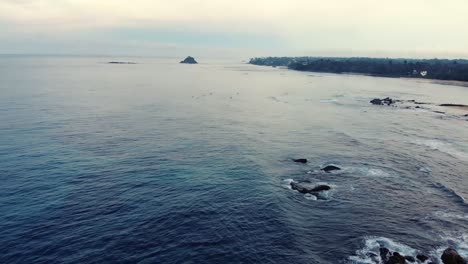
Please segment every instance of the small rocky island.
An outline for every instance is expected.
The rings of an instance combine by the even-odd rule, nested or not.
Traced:
[[[180,61],[180,63],[189,64],[198,64],[198,63],[193,57],[189,56],[182,61]]]
[[[117,61],[111,61],[107,63],[110,64],[136,64],[138,63],[132,62]]]

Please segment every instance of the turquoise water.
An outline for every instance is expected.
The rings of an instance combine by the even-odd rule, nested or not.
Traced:
[[[453,246],[467,257],[468,199],[468,126],[461,110],[447,109],[446,115],[420,110],[373,106],[368,103],[371,98],[391,96],[395,98],[442,103],[468,104],[468,88],[413,80],[377,78],[361,76],[306,73],[248,65],[229,61],[207,61],[197,65],[182,65],[175,59],[48,57],[0,57],[0,263],[373,263],[371,257],[381,244],[410,254],[423,253],[437,257],[442,247]],[[325,200],[311,200],[287,187],[290,179],[330,184],[332,189]],[[343,171],[329,174],[318,171],[325,164],[339,165]],[[104,62],[113,60],[136,61],[136,65],[111,65]],[[307,165],[291,162],[291,158],[308,158]]]

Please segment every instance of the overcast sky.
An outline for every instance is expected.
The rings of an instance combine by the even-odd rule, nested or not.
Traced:
[[[468,0],[258,0],[0,0],[0,54],[17,53],[125,55],[178,56],[190,54],[200,56],[217,56],[294,55],[422,57],[468,57]]]

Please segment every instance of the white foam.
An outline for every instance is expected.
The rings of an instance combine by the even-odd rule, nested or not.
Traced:
[[[426,173],[430,173],[433,171],[428,167],[422,167],[418,169],[420,170],[419,171]]]
[[[462,257],[464,257],[468,256],[468,234],[447,234],[443,236],[442,235],[442,239],[445,243],[444,244],[433,251],[432,251],[430,255],[436,259],[441,263],[442,263],[441,259],[440,258],[443,253],[443,251],[448,248],[446,247],[451,247],[455,249]]]
[[[441,183],[437,183],[437,187],[438,186],[442,189],[443,189],[458,198],[459,198],[462,203],[466,203],[465,197],[457,192],[457,191]]]
[[[291,179],[284,179],[283,182],[284,183],[283,186],[284,187],[288,189],[292,190],[291,183],[295,180]]]
[[[367,171],[366,175],[369,176],[382,177],[386,177],[390,175],[386,172],[380,169],[373,168],[369,168]]]
[[[452,212],[437,211],[433,213],[434,216],[440,219],[453,219],[464,220],[468,220],[468,214],[460,214]]]
[[[428,149],[442,152],[458,158],[460,158],[464,160],[468,160],[468,153],[464,151],[462,151],[454,147],[451,143],[433,139],[416,139],[410,142],[412,143],[421,146],[427,147]]]
[[[398,252],[402,255],[407,256],[414,256],[418,253],[416,250],[408,246],[394,241],[388,238],[382,237],[367,237],[365,240],[365,244],[363,248],[359,250],[357,250],[355,255],[349,257],[350,263],[357,264],[371,264],[383,263],[380,257],[380,253],[379,249],[382,247],[388,248],[392,252]]]
[[[366,167],[350,167],[346,168],[343,168],[342,170],[343,172],[347,172],[355,174],[358,174],[370,177],[389,177],[392,175],[391,174],[383,170],[378,168]]]
[[[310,194],[305,194],[304,197],[305,199],[310,200],[317,200],[318,199],[317,196]]]
[[[406,245],[394,241],[388,238],[382,237],[367,237],[365,240],[365,244],[362,249],[356,251],[355,255],[348,257],[349,263],[356,264],[378,264],[382,263],[379,250],[382,247],[388,248],[392,252],[398,252],[402,255],[415,257],[420,252]],[[455,249],[463,257],[468,256],[468,234],[459,234],[447,233],[441,237],[441,245],[427,254],[430,258],[423,264],[430,263],[434,260],[437,263],[441,264],[442,262],[440,258],[442,255],[444,250],[450,247]],[[421,263],[418,259],[415,263]]]
[[[335,99],[326,99],[320,100],[320,103],[332,103],[337,102],[340,100],[333,98]]]
[[[336,185],[332,185],[325,182],[316,182],[314,183],[302,183],[302,185],[307,185],[311,188],[315,187],[319,185],[326,185],[331,187],[331,190],[326,190],[311,194],[308,193],[304,195],[304,199],[305,198],[309,200],[330,200],[331,196],[331,192],[335,189],[336,189]],[[292,179],[284,179],[282,182],[287,183],[282,186],[288,189],[293,190],[291,186],[291,183],[295,181]]]

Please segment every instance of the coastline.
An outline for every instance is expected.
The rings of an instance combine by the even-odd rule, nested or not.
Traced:
[[[443,85],[450,85],[455,86],[468,87],[468,81],[448,80],[435,79],[431,78],[415,77],[394,76],[388,75],[368,74],[364,73],[352,72],[346,72],[338,73],[334,72],[314,71],[309,71],[292,69],[285,66],[279,66],[261,65],[246,63],[251,65],[265,67],[270,67],[274,68],[294,71],[301,72],[320,73],[324,73],[340,75],[346,75],[367,76],[371,77],[390,78],[397,79],[412,80],[423,81],[427,83],[431,83]]]

